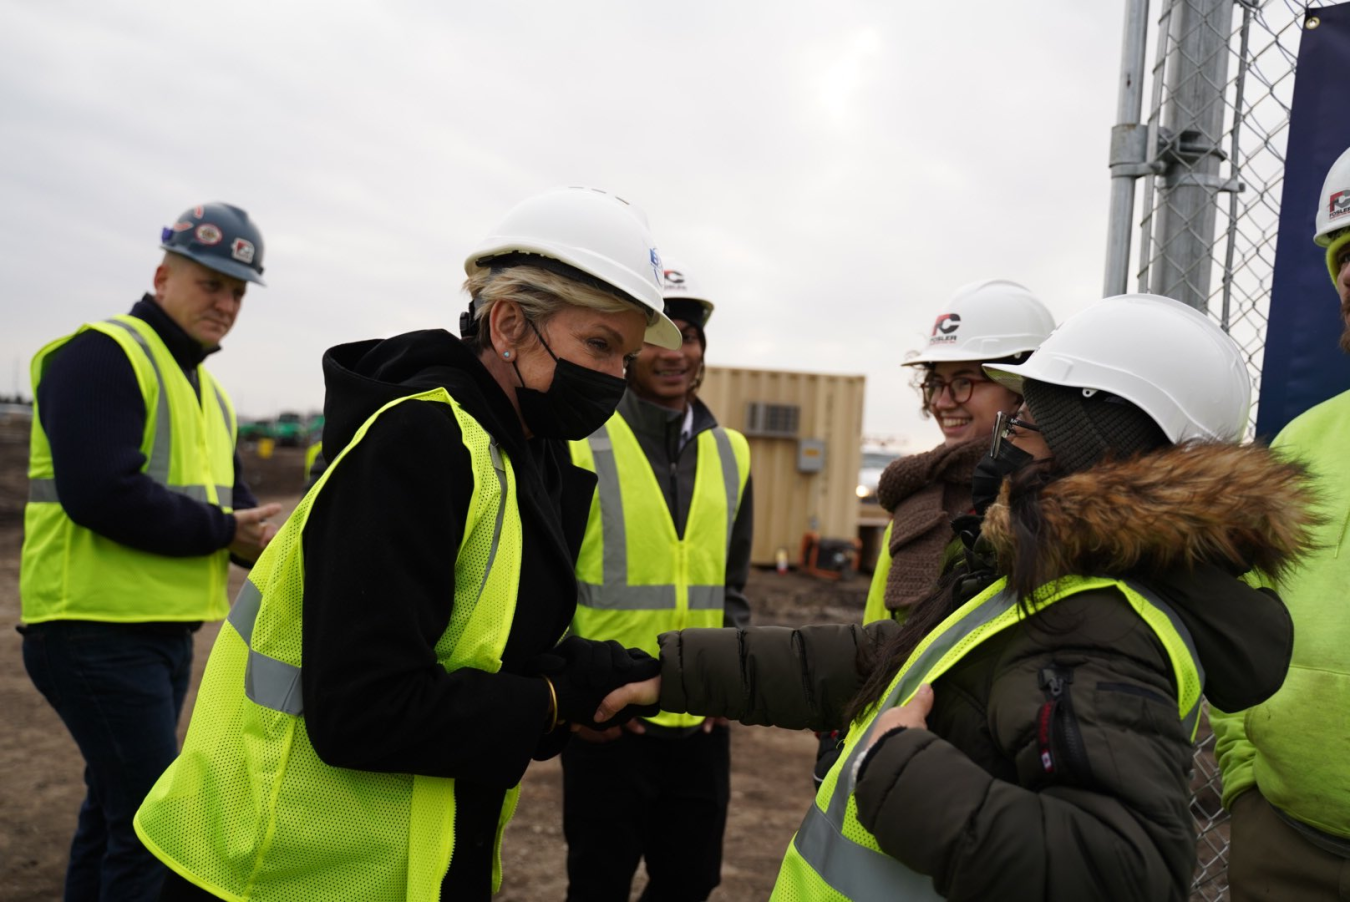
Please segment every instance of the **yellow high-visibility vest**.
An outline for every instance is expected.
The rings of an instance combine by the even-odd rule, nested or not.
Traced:
[[[694,440],[697,457],[695,484],[683,537],[679,536],[655,473],[630,426],[618,413],[588,439],[571,443],[573,463],[596,472],[598,482],[577,564],[578,603],[571,630],[582,638],[612,640],[658,655],[658,633],[690,627],[721,627],[723,619],[727,562],[732,532],[750,470],[749,444],[739,432],[718,427],[702,431]],[[703,717],[663,712],[649,719],[660,725],[682,727],[699,724]]]
[[[885,606],[885,590],[892,564],[892,557],[890,549],[890,539],[894,523],[893,519],[888,522],[880,541],[880,546],[872,579],[866,599],[863,621],[864,625],[880,620],[893,618],[893,613]]]
[[[229,560],[227,548],[202,556],[171,557],[131,548],[76,524],[65,512],[57,496],[54,466],[49,443],[35,405],[30,444],[29,498],[24,511],[25,534],[19,575],[24,623],[74,619],[119,622],[221,620],[229,611],[226,589]],[[123,315],[88,325],[41,348],[30,366],[35,394],[53,354],[78,334],[92,329],[114,338],[130,360],[145,404],[145,424],[140,449],[145,461],[141,471],[164,488],[229,512],[233,509],[234,455],[237,431],[235,412],[225,392],[204,367],[198,367],[200,398],[160,337],[148,323],[133,316]]]
[[[442,387],[392,401],[370,417],[298,506],[257,562],[212,650],[182,754],[159,779],[135,817],[136,834],[157,857],[192,883],[229,900],[360,900],[364,902],[437,901],[455,848],[455,779],[329,767],[320,760],[307,737],[302,696],[303,533],[314,504],[329,479],[384,411],[409,401],[449,404],[471,456],[475,486],[462,543],[454,552],[455,591],[450,622],[434,649],[446,671],[468,668],[497,672],[515,614],[522,552],[522,530],[513,465],[488,434]],[[493,878],[494,889],[500,886],[500,838],[518,800],[519,786],[508,790],[499,819]]]
[[[892,682],[881,704],[851,725],[842,752],[824,780],[783,860],[771,899],[780,902],[859,902],[882,899],[900,902],[940,902],[930,877],[914,872],[881,850],[875,838],[858,821],[854,789],[855,763],[868,746],[879,713],[909,701],[924,683],[932,684],[981,643],[1024,620],[1014,593],[1006,590],[1006,579],[1001,579],[953,613],[920,643]],[[1104,587],[1116,587],[1159,639],[1168,655],[1178,687],[1178,716],[1193,739],[1198,723],[1204,675],[1188,630],[1168,605],[1154,593],[1136,584],[1105,578],[1072,577],[1060,580],[1042,595],[1038,593],[1034,612],[1074,594]]]

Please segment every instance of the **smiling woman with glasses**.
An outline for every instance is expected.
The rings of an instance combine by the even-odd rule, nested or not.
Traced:
[[[966,375],[954,377],[949,382],[931,371],[920,385],[926,410],[930,409],[935,399],[945,392],[952,403],[957,405],[967,403],[971,398],[976,386],[982,383],[992,383],[993,380]]]
[[[1049,312],[1025,287],[1009,281],[993,280],[963,287],[934,316],[926,348],[903,363],[922,370],[919,387],[925,416],[935,420],[943,435],[942,443],[927,452],[900,458],[889,465],[878,482],[878,500],[893,517],[884,534],[865,613],[865,622],[886,618],[902,619],[938,578],[945,548],[953,537],[951,520],[972,510],[971,481],[976,463],[987,453],[996,416],[1017,410],[1022,400],[1019,394],[993,381],[984,372],[981,364],[994,361],[1023,362],[1055,325]]]

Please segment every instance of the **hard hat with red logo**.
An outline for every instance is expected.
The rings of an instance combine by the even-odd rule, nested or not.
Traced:
[[[221,203],[208,203],[193,207],[181,214],[173,225],[164,227],[161,234],[161,246],[164,250],[190,259],[205,267],[229,276],[262,285],[264,246],[261,234],[244,210],[232,205]]]
[[[1054,328],[1054,319],[1046,307],[1024,286],[1008,280],[995,279],[972,283],[959,289],[948,303],[940,309],[935,319],[926,348],[917,355],[904,361],[904,365],[932,364],[949,361],[988,361],[1023,355],[1035,350]]]
[[[1345,246],[1350,243],[1350,149],[1346,149],[1330,167],[1321,190],[1315,223],[1314,241],[1318,245],[1327,249],[1327,264],[1332,280],[1336,282],[1340,268],[1337,264],[1337,258]]]
[[[711,315],[714,306],[701,286],[690,274],[687,268],[677,262],[663,259],[662,290],[665,312],[670,318],[682,320],[703,329]]]

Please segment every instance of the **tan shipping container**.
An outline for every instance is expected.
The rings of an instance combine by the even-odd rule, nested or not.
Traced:
[[[753,564],[773,565],[778,548],[786,548],[791,561],[798,564],[803,535],[813,531],[828,539],[854,539],[858,533],[857,477],[860,466],[865,376],[843,375],[709,366],[698,394],[721,424],[745,433],[751,449],[754,502]]]

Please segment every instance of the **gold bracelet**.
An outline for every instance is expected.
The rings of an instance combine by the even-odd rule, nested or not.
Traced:
[[[559,722],[558,718],[557,699],[556,691],[550,679],[546,675],[541,675],[545,682],[549,690],[550,696],[550,723],[547,732],[552,733],[557,727]]]

